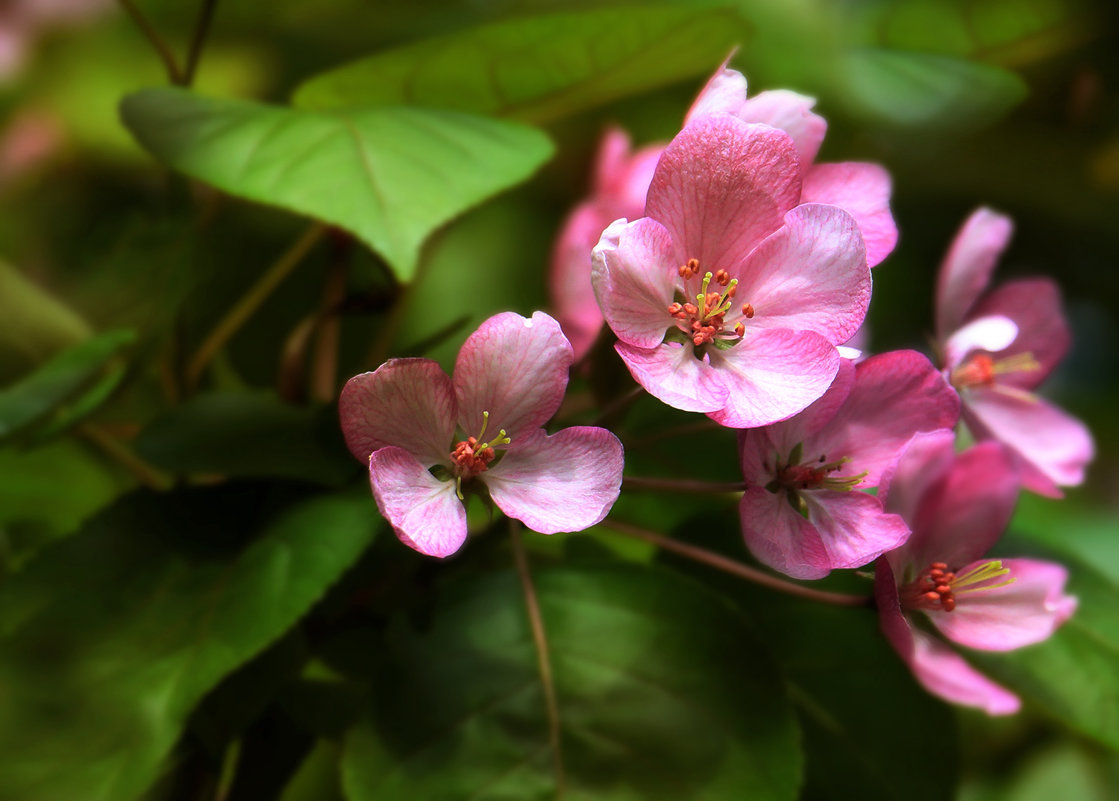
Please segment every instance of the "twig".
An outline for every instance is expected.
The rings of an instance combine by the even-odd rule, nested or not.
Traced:
[[[169,79],[173,84],[182,85],[183,76],[170,49],[152,25],[131,0],[119,0],[120,5],[129,15],[142,32],[155,48],[164,63]]]
[[[186,87],[191,86],[195,77],[203,45],[209,31],[216,6],[216,0],[203,0],[203,6],[198,18],[190,44],[185,68],[180,76],[181,80],[174,83]]]
[[[173,479],[141,458],[129,447],[96,424],[86,422],[78,425],[75,431],[99,448],[106,454],[131,473],[142,484],[153,490],[166,491],[173,485]]]

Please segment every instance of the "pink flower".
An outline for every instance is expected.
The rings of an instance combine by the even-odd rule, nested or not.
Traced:
[[[861,237],[852,216],[832,205],[800,204],[800,170],[793,141],[783,132],[768,126],[744,123],[728,114],[713,114],[688,124],[669,144],[659,162],[647,196],[646,217],[630,223],[620,219],[605,231],[593,254],[592,281],[604,317],[620,341],[615,346],[637,382],[667,404],[688,411],[704,412],[722,425],[739,428],[767,425],[797,413],[825,393],[840,365],[836,346],[850,338],[864,319],[872,284]]]
[[[657,162],[663,150],[663,144],[650,145],[631,154],[629,137],[622,129],[612,128],[604,136],[599,149],[594,174],[594,184],[591,197],[574,208],[566,220],[553,250],[550,283],[551,296],[561,325],[573,348],[576,360],[581,358],[590,348],[603,324],[602,315],[596,304],[590,278],[592,250],[606,227],[618,218],[631,219],[642,216],[647,192]]]
[[[1019,707],[1018,697],[976,671],[945,642],[910,622],[921,615],[945,638],[962,646],[989,651],[1006,651],[1043,641],[1076,610],[1076,598],[1064,594],[1067,571],[1057,564],[1027,559],[981,559],[1005,529],[1017,498],[1019,479],[1012,456],[998,442],[982,443],[957,456],[952,434],[940,432],[916,437],[894,470],[883,482],[886,509],[901,515],[914,530],[907,542],[878,561],[876,572],[876,598],[883,632],[926,689],[950,702],[981,708],[993,715],[1015,713]]]
[[[957,235],[941,267],[937,293],[937,333],[944,370],[962,398],[964,423],[978,440],[1000,440],[1020,458],[1023,486],[1041,494],[1060,498],[1059,487],[1080,484],[1094,451],[1091,435],[1082,423],[1031,392],[1045,379],[1068,350],[1070,337],[1056,285],[1046,278],[1015,280],[984,294],[996,262],[1012,234],[1011,220],[982,207],[971,215]]]
[[[728,113],[747,123],[763,123],[786,131],[795,143],[802,176],[801,203],[821,203],[839,206],[853,216],[863,237],[869,266],[875,267],[895,248],[898,234],[889,206],[891,183],[889,174],[879,165],[864,162],[814,163],[826,132],[827,122],[812,111],[816,100],[788,90],[770,90],[747,99],[747,81],[740,72],[727,68],[725,63],[707,83],[688,112],[685,124],[706,115],[717,113]]]
[[[845,359],[829,392],[793,419],[740,434],[741,462],[747,489],[740,502],[740,519],[747,546],[759,561],[794,578],[817,580],[834,569],[860,567],[904,541],[910,529],[898,515],[885,512],[878,497],[853,490],[877,487],[883,474],[893,466],[914,433],[954,427],[959,413],[958,399],[927,358],[911,350],[875,355],[856,365]]]
[[[369,465],[371,486],[378,505],[402,541],[424,554],[443,557],[458,551],[468,535],[463,492],[478,490],[477,481],[485,485],[494,503],[507,515],[544,534],[585,529],[602,520],[619,495],[623,463],[622,445],[612,433],[597,427],[572,427],[549,436],[541,427],[557,411],[565,391],[573,351],[554,318],[537,311],[530,320],[508,311],[489,318],[466,340],[457,358],[453,379],[445,374],[436,362],[419,358],[391,359],[373,372],[355,376],[344,387],[339,404],[343,432],[352,454]]]

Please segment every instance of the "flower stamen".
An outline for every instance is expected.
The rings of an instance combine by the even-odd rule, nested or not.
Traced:
[[[511,440],[504,429],[500,429],[496,436],[487,442],[484,438],[490,416],[488,411],[483,411],[483,423],[478,436],[471,436],[455,445],[450,455],[452,470],[456,480],[456,493],[459,499],[463,500],[462,487],[462,479],[469,479],[485,471],[496,456],[496,448],[502,448],[510,444]]]
[[[958,596],[1001,588],[1015,582],[1015,578],[1011,577],[1001,581],[996,581],[1010,574],[1009,568],[1004,567],[1000,560],[990,560],[960,574],[950,571],[946,562],[934,562],[919,574],[916,579],[900,589],[901,606],[906,609],[916,609],[950,612],[956,608]]]
[[[973,355],[951,372],[950,379],[951,384],[959,389],[970,387],[989,386],[995,383],[995,376],[1018,372],[1027,372],[1041,370],[1041,365],[1031,352],[1023,352],[997,360],[987,354],[979,353]]]

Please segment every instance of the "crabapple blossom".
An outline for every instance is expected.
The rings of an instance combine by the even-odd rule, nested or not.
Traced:
[[[875,355],[857,364],[844,360],[828,393],[792,419],[762,428],[739,433],[742,469],[747,488],[740,502],[740,519],[746,545],[759,561],[797,579],[818,579],[834,569],[860,567],[902,543],[910,529],[899,515],[884,511],[878,497],[856,490],[877,487],[884,472],[891,468],[914,433],[954,427],[960,404],[940,374],[925,357],[911,350]]]
[[[861,236],[853,217],[833,205],[799,204],[800,170],[793,141],[783,132],[767,125],[747,124],[727,114],[711,114],[689,124],[669,144],[659,162],[647,196],[646,217],[632,222],[617,220],[604,233],[592,256],[592,281],[602,313],[619,340],[615,347],[637,382],[651,394],[675,408],[706,413],[722,425],[738,428],[768,425],[801,411],[825,392],[840,366],[836,346],[846,341],[862,323],[870,297],[871,281]]]
[[[1015,280],[985,293],[997,259],[1009,241],[1013,225],[1008,218],[983,207],[972,214],[957,235],[941,267],[937,290],[936,326],[942,367],[963,400],[962,420],[978,440],[999,440],[1020,458],[1023,486],[1041,494],[1060,497],[1059,487],[1080,484],[1094,451],[1091,435],[1082,423],[1032,392],[1047,377],[1069,348],[1070,336],[1055,283],[1045,278]]]
[[[1030,559],[982,559],[1001,534],[1010,519],[1019,489],[1019,478],[1014,457],[998,442],[984,442],[956,455],[953,436],[948,431],[916,436],[880,489],[887,510],[901,515],[912,527],[912,536],[900,547],[879,559],[876,566],[876,598],[883,632],[926,689],[951,702],[981,708],[993,715],[1014,713],[1020,707],[1018,698],[971,667],[965,659],[940,639],[913,622],[921,616],[947,640],[971,648],[992,651],[1012,650],[1045,640],[1076,610],[1076,598],[1063,593],[1067,572],[1061,565]]]
[[[443,557],[457,552],[467,537],[464,491],[478,491],[482,483],[498,509],[544,534],[586,529],[603,519],[619,495],[623,463],[622,445],[611,432],[595,427],[571,427],[549,436],[542,427],[563,401],[573,350],[554,319],[538,311],[527,319],[509,311],[489,318],[463,343],[451,378],[434,361],[420,358],[391,359],[374,371],[350,378],[338,403],[347,446],[358,459],[368,463],[372,490],[379,508],[402,541],[424,554]]]

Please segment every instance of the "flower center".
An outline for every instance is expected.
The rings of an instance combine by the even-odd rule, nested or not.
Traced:
[[[812,461],[803,462],[803,443],[798,443],[783,462],[779,455],[774,463],[774,478],[764,487],[772,493],[785,492],[791,506],[803,515],[807,517],[807,504],[800,495],[800,491],[821,489],[837,491],[852,491],[868,474],[867,470],[853,476],[837,477],[829,475],[840,470],[851,461],[849,456],[830,461],[825,454]]]
[[[502,448],[510,444],[511,440],[504,429],[500,429],[497,435],[488,441],[484,439],[489,420],[489,411],[483,411],[483,424],[479,434],[458,442],[450,453],[450,459],[452,466],[452,473],[456,481],[456,492],[460,500],[464,498],[461,489],[463,480],[468,480],[485,471],[496,456],[496,448]]]
[[[919,574],[916,579],[903,586],[899,593],[902,608],[908,610],[933,610],[951,612],[956,608],[959,596],[977,592],[996,589],[1013,583],[1016,579],[1012,577],[998,581],[1011,573],[1009,568],[1004,568],[1000,560],[992,560],[981,564],[962,574],[949,571],[947,563],[935,562]]]
[[[668,312],[676,321],[675,325],[697,348],[711,343],[718,347],[730,347],[742,338],[745,329],[741,320],[731,325],[725,319],[732,306],[738,283],[738,279],[731,279],[727,271],[720,269],[714,272],[706,271],[696,294],[690,295],[691,290],[695,287],[693,280],[699,275],[700,265],[698,260],[693,258],[679,268],[678,272],[683,281],[684,290],[682,299],[669,305]],[[742,313],[746,318],[753,317],[753,307],[745,303]],[[711,289],[712,281],[722,289],[717,291]]]
[[[1010,373],[1032,371],[1040,369],[1040,364],[1031,353],[1025,352],[997,360],[984,353],[978,353],[971,356],[950,373],[950,383],[958,389],[994,385],[997,376]]]

